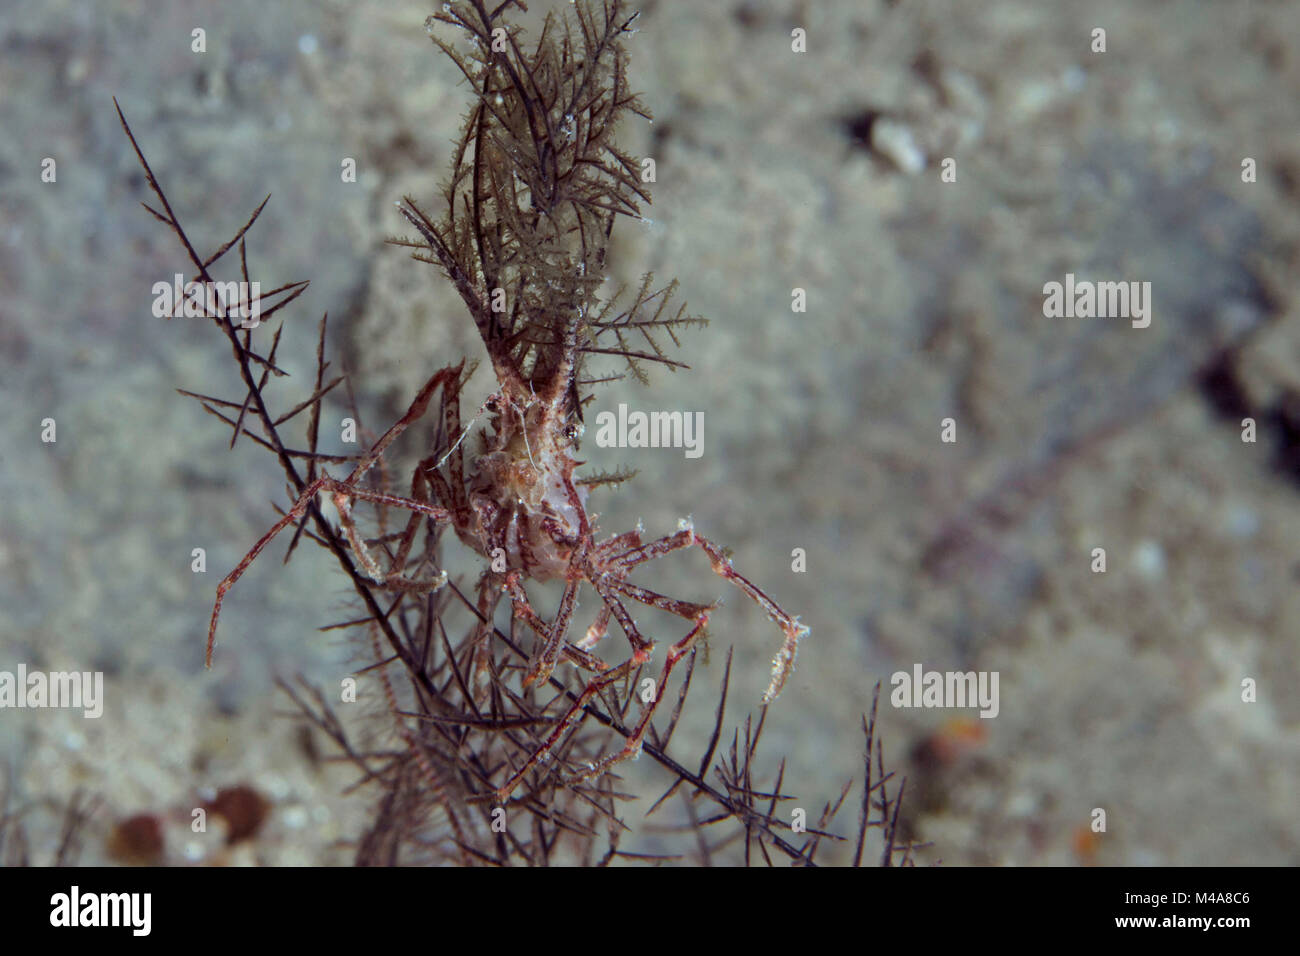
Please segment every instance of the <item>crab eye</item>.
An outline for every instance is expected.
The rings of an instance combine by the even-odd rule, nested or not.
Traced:
[[[564,427],[562,433],[565,438],[570,441],[574,441],[581,435],[583,430],[581,425],[577,423],[570,423]]]

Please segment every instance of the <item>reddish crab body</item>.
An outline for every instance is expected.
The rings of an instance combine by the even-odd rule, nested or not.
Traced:
[[[473,519],[471,528],[456,527],[462,540],[489,559],[504,558],[505,566],[535,580],[554,579],[566,575],[574,546],[588,529],[586,487],[574,483],[574,470],[581,464],[571,454],[581,433],[581,424],[554,399],[532,398],[522,405],[499,391],[486,403],[493,416],[488,426],[487,450],[473,461],[466,486]]]

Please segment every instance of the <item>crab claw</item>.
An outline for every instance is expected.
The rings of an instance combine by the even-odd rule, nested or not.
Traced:
[[[523,686],[526,688],[536,683],[543,683],[549,679],[554,669],[554,663],[539,659],[530,668],[530,669],[523,679]]]

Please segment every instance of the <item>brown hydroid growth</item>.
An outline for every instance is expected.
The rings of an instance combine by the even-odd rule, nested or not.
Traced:
[[[623,39],[637,18],[617,4],[575,5],[576,31],[548,16],[536,41],[530,44],[516,27],[500,18],[506,3],[491,12],[480,2],[447,3],[426,22],[432,41],[457,64],[476,95],[442,190],[445,212],[436,225],[408,198],[403,212],[425,242],[404,243],[429,252],[458,288],[488,349],[498,381],[508,392],[527,382],[539,393],[568,386],[569,413],[576,411],[580,363],[587,354],[622,355],[632,372],[642,378],[641,360],[679,367],[660,346],[665,335],[677,345],[676,329],[705,321],[668,307],[676,283],[652,292],[649,274],[627,309],[615,312],[619,296],[600,301],[610,237],[617,216],[639,217],[639,203],[651,201],[637,161],[616,147],[611,136],[625,114],[651,118],[627,85]],[[470,45],[468,56],[440,34],[444,23]]]
[[[370,662],[359,678],[388,714],[396,744],[363,748],[325,696],[303,683],[280,685],[297,706],[382,793],[372,827],[358,845],[357,862],[605,863],[630,855],[619,846],[626,833],[615,765],[644,751],[673,778],[651,813],[676,794],[685,804],[692,854],[707,863],[733,838],[712,839],[712,823],[736,821],[746,862],[755,848],[770,863],[772,852],[809,865],[847,791],[803,832],[784,822],[783,763],[770,790],[755,783],[755,756],[768,710],[791,672],[804,627],[733,567],[727,553],[684,520],[675,534],[643,541],[641,528],[602,536],[586,507],[594,487],[626,476],[577,477],[584,405],[603,378],[586,370],[592,356],[615,356],[639,379],[649,364],[684,367],[664,351],[682,327],[704,323],[672,303],[676,282],[657,289],[648,274],[630,300],[602,296],[610,238],[618,216],[635,217],[650,198],[637,163],[611,140],[621,118],[648,115],[627,86],[624,42],[636,17],[617,0],[576,3],[571,21],[549,17],[531,42],[504,16],[517,3],[448,2],[426,23],[433,41],[462,71],[473,96],[436,217],[408,198],[397,205],[419,237],[396,240],[453,282],[482,338],[497,388],[465,425],[459,396],[472,370],[462,361],[435,371],[402,416],[359,456],[328,456],[317,451],[322,409],[341,379],[327,377],[322,318],[312,394],[276,415],[267,404],[283,324],[265,349],[230,318],[234,303],[216,302],[209,315],[232,346],[246,393],[236,401],[192,394],[208,412],[276,454],[288,482],[291,504],[219,587],[206,645],[211,659],[223,598],[280,531],[295,528],[289,552],[306,536],[334,553],[359,598],[358,616],[335,626],[362,630]],[[725,741],[723,730],[731,654],[703,759],[683,765],[667,751],[688,699],[698,648],[716,606],[662,595],[630,580],[640,566],[674,552],[702,550],[714,572],[760,604],[781,635],[762,712]],[[246,235],[265,203],[232,240],[207,259],[195,251],[122,118],[162,210],[148,209],[178,235],[200,281],[237,244],[241,277],[249,281]],[[438,399],[423,457],[403,490],[391,487],[389,447],[402,432],[423,420]],[[889,835],[883,862],[895,862],[897,817],[881,781],[865,793],[860,835],[875,827]],[[479,556],[482,573],[471,583],[451,579],[440,555],[447,529]],[[632,615],[635,605],[651,606],[684,623],[667,636],[642,632]],[[631,650],[615,664],[597,653],[612,621]],[[552,580],[560,590],[558,608],[548,621],[528,594]],[[281,429],[307,411],[307,448],[290,448]],[[302,283],[277,288],[263,321],[302,291]],[[337,528],[317,506],[327,493],[339,512]],[[580,595],[596,608],[577,632]],[[342,479],[325,471],[342,463],[352,470]],[[504,602],[511,610],[503,626],[496,611]]]

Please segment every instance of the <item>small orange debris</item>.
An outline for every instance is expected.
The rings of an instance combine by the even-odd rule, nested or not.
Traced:
[[[979,718],[966,717],[954,717],[946,722],[935,732],[923,740],[917,747],[915,753],[918,762],[934,767],[948,766],[983,744],[988,736],[983,722]]]
[[[1101,845],[1101,835],[1093,831],[1088,824],[1080,824],[1073,831],[1071,842],[1072,848],[1077,860],[1083,865],[1089,866],[1096,864],[1096,857]]]

